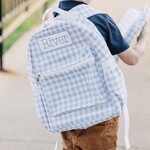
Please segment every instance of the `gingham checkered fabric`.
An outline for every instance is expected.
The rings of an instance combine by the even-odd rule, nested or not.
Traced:
[[[45,25],[40,28],[38,32],[34,35],[30,41],[27,58],[30,84],[33,90],[34,100],[37,112],[43,124],[49,131],[56,132],[60,132],[73,129],[81,129],[86,128],[103,121],[108,120],[120,114],[127,97],[125,84],[123,75],[120,69],[114,60],[102,36],[93,24],[86,18],[100,12],[93,10],[88,6],[83,4],[73,8],[72,11],[81,13],[75,19],[65,20],[63,14],[51,21],[47,21]]]
[[[144,8],[137,10],[133,9],[129,9],[125,15],[123,16],[118,25],[121,32],[124,37],[129,44],[131,43],[134,38],[142,28],[144,25],[150,14],[150,8],[148,7],[144,7]]]
[[[123,36],[130,45],[133,40],[133,39],[137,37],[139,32],[143,29],[142,28],[146,22],[146,21],[150,15],[150,8],[146,6],[144,8],[137,10],[136,9],[132,9],[132,8],[127,11],[120,21],[118,25],[119,28]],[[119,59],[118,55],[115,55],[114,57],[116,61],[117,63]]]

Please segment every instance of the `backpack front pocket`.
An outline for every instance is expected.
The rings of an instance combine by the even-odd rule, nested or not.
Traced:
[[[108,100],[100,93],[102,93],[102,89],[98,79],[99,77],[96,71],[94,60],[93,58],[89,58],[87,59],[82,61],[77,64],[64,68],[54,71],[40,74],[40,86],[42,91],[45,98],[45,107],[51,112],[49,112],[52,116],[56,116],[65,113],[76,110],[94,106],[95,105],[104,103]]]

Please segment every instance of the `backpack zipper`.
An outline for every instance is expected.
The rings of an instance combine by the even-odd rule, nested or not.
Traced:
[[[82,66],[87,64],[93,61],[95,59],[91,58],[87,58],[89,59],[86,59],[77,63],[65,68],[60,69],[52,71],[40,73],[37,74],[36,83],[39,84],[40,82],[40,78],[48,76],[52,76],[52,75],[60,73],[64,71],[68,71],[73,69],[82,67]]]

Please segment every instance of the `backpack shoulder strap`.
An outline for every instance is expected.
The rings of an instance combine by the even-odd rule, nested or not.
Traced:
[[[79,5],[71,9],[70,11],[75,11],[79,12],[79,14],[86,18],[88,18],[94,15],[101,13],[104,13],[102,12],[92,8],[88,5],[84,4],[80,4],[82,5]]]
[[[88,18],[97,14],[104,13],[102,12],[92,8],[88,5],[84,4],[81,4],[71,9],[70,12],[78,12],[79,16],[83,18],[85,18],[85,24],[89,26],[91,28],[93,29],[91,30],[95,30],[101,37],[102,35],[101,34],[96,27]]]

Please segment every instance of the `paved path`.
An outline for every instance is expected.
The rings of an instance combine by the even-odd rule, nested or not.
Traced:
[[[43,129],[36,115],[33,103],[32,98],[30,87],[28,82],[25,59],[28,40],[31,35],[34,31],[32,30],[25,34],[7,53],[4,58],[4,62],[5,62],[4,66],[6,71],[0,74],[0,104],[1,102],[0,109],[0,150],[45,150],[52,149],[54,144],[54,140],[52,136]]]
[[[0,150],[53,150],[55,141],[54,135],[46,131],[42,126],[37,117],[32,100],[32,96],[27,76],[26,63],[25,59],[28,40],[35,31],[35,29],[33,29],[20,38],[16,43],[4,56],[4,66],[6,70],[5,72],[0,72]],[[150,66],[150,49],[136,67],[129,67],[125,65],[122,65],[125,75],[127,83],[129,94],[129,108],[131,120],[131,138],[132,150],[150,150],[150,137],[149,139],[150,131],[149,127],[150,125]],[[119,146],[118,150],[123,150],[124,141],[123,138],[123,127],[122,122],[121,125],[119,135]],[[121,117],[120,122],[123,120]]]

